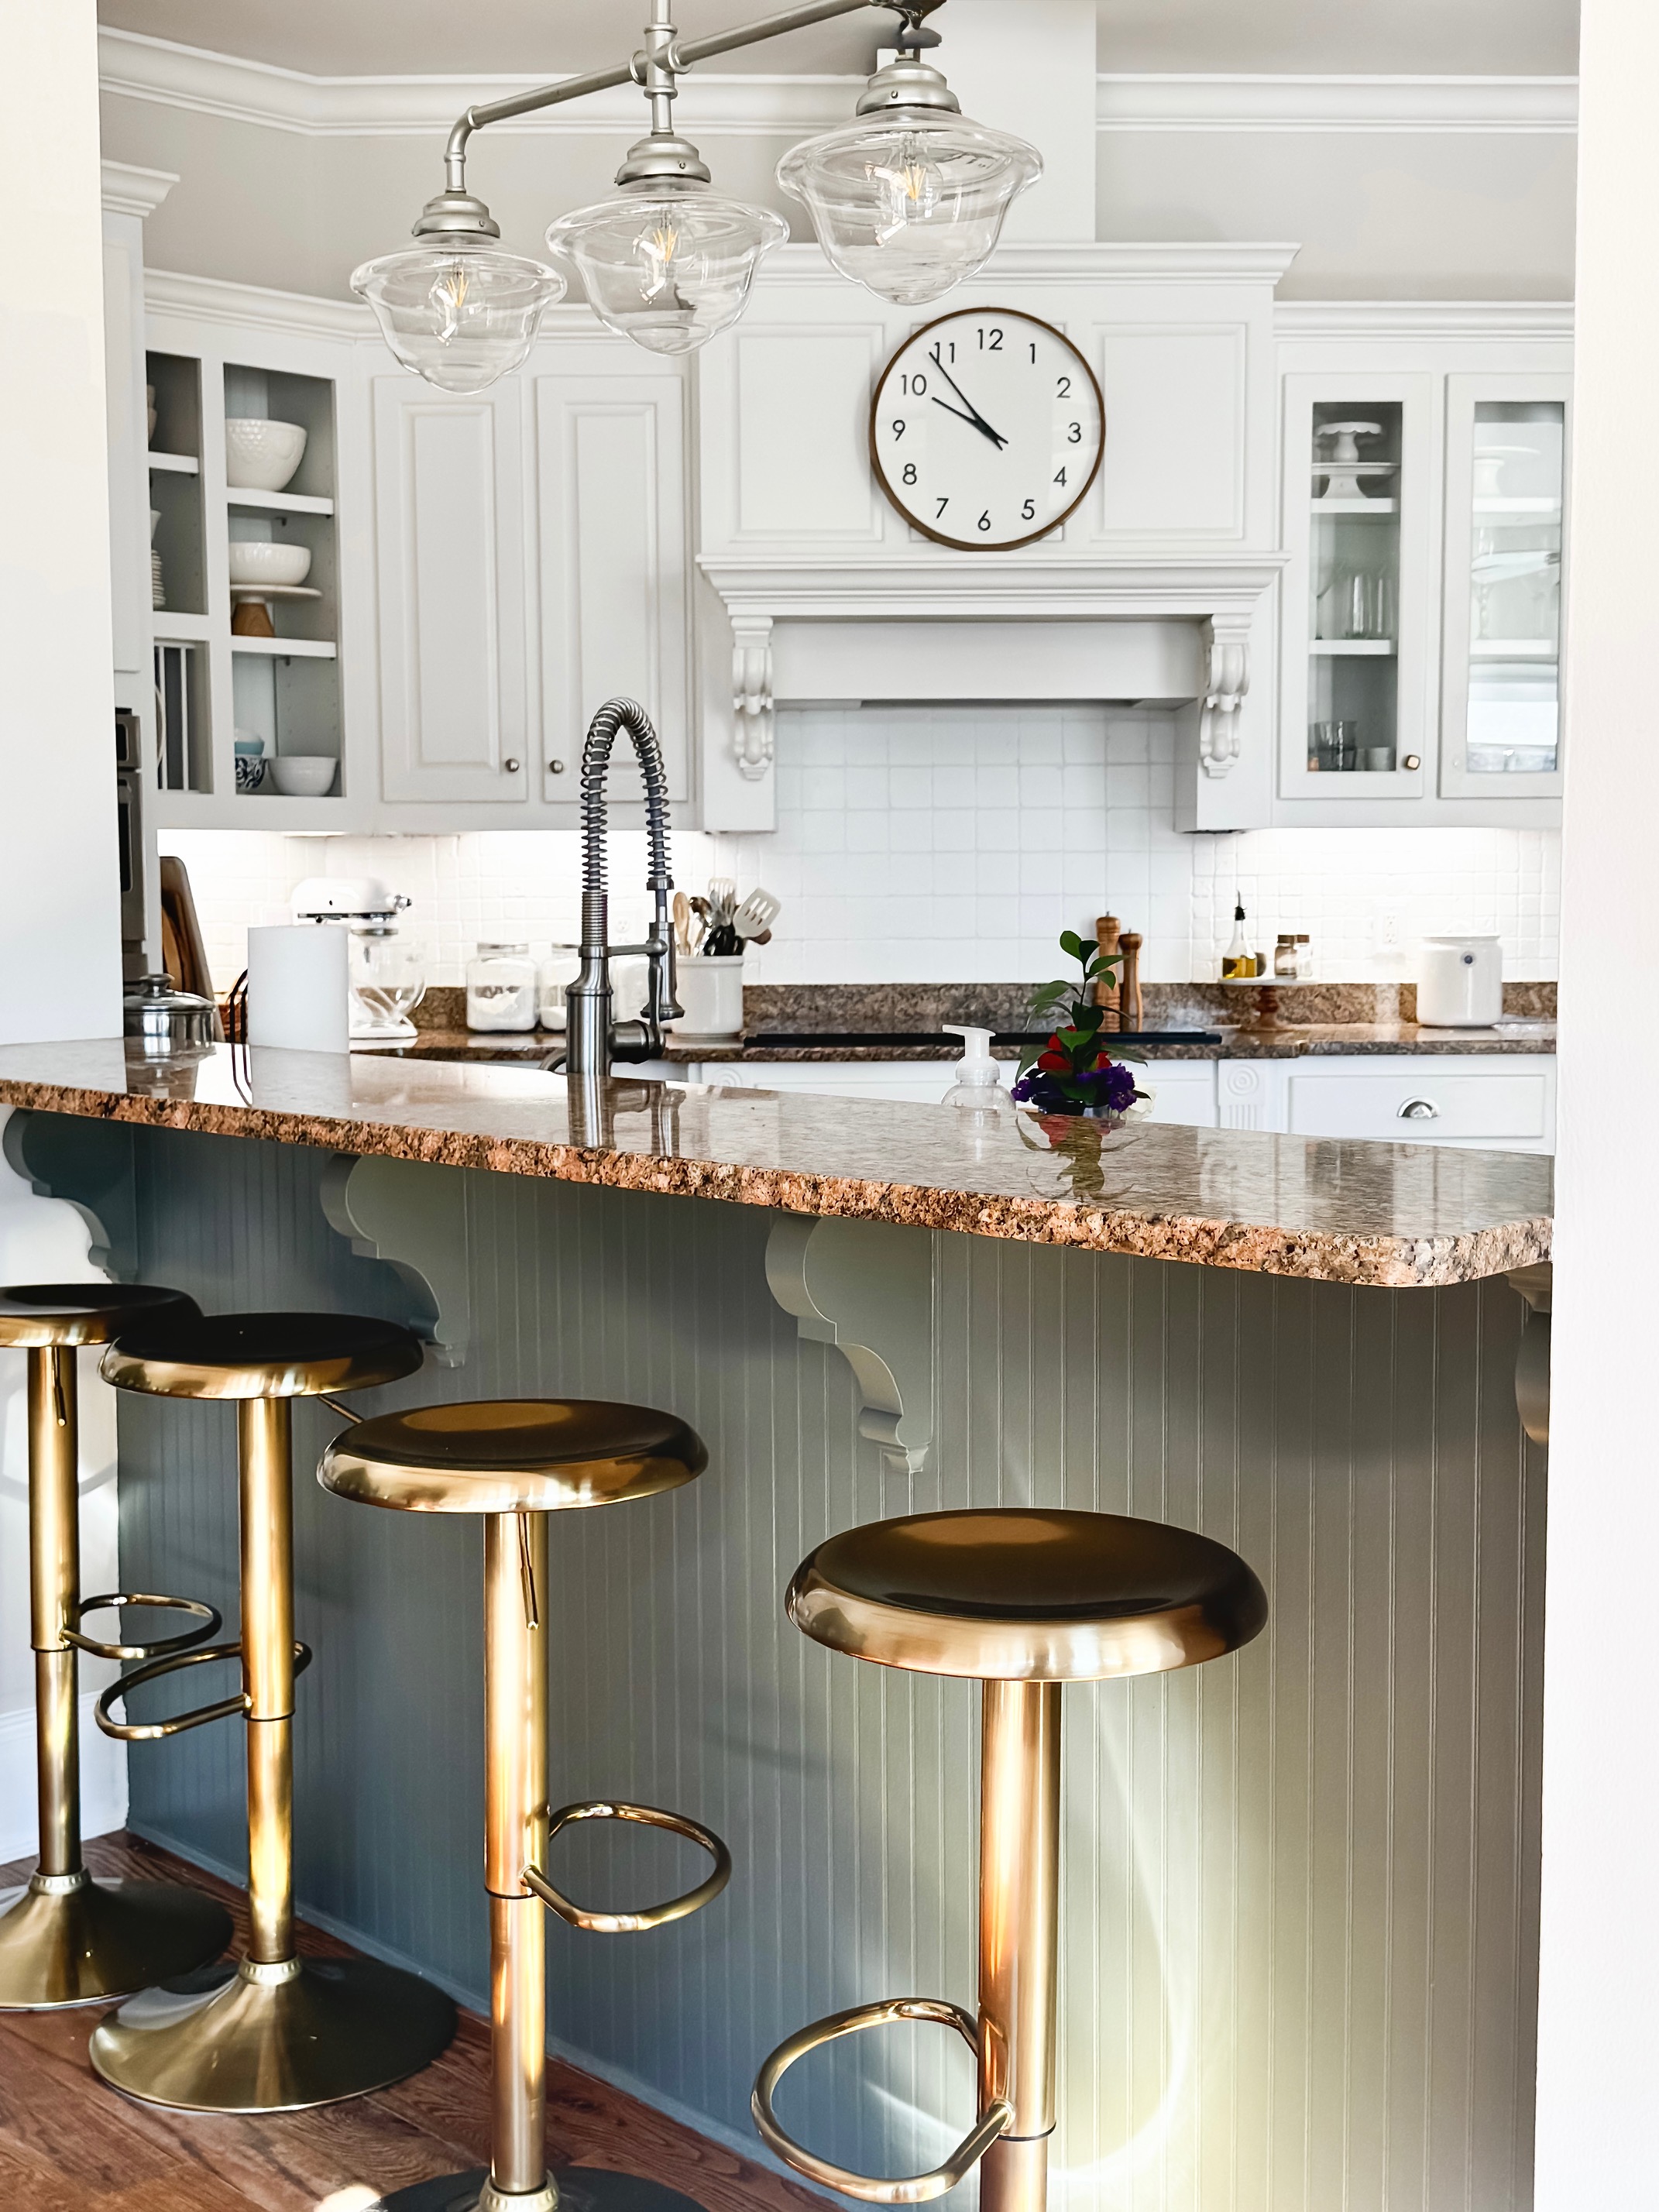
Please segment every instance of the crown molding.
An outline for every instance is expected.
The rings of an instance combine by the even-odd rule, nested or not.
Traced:
[[[1572,301],[1275,301],[1273,312],[1275,337],[1283,341],[1347,339],[1358,337],[1416,339],[1501,338],[1511,341],[1572,338],[1576,313]]]
[[[217,321],[239,327],[342,339],[374,338],[377,333],[373,313],[365,304],[286,292],[208,277],[147,268],[144,272],[145,306],[149,313]]]
[[[1577,125],[1577,79],[1568,77],[1104,73],[1098,81],[1097,121],[1102,131],[1491,132],[1572,133]],[[98,30],[100,83],[106,93],[308,136],[425,135],[442,131],[472,102],[556,80],[532,76],[315,76],[103,26]],[[854,76],[692,73],[684,77],[678,114],[683,125],[708,137],[787,137],[830,128],[849,118],[865,80]],[[490,128],[531,134],[608,135],[640,127],[643,112],[638,91],[625,86]]]
[[[1098,81],[1097,125],[1102,131],[1502,133],[1572,134],[1577,130],[1577,80],[1574,77],[1333,75],[1106,74]]]
[[[161,206],[179,180],[178,174],[104,160],[100,165],[102,208],[106,212],[147,217]]]
[[[557,81],[556,76],[325,77],[102,27],[99,30],[100,88],[109,94],[310,137],[442,135],[468,105]],[[676,115],[679,125],[708,137],[787,137],[827,129],[851,119],[863,77],[692,74],[684,78]],[[495,133],[611,137],[623,131],[639,136],[647,121],[641,93],[626,85],[586,96],[579,101],[489,126]]]
[[[1156,285],[1277,284],[1302,249],[1293,243],[1218,240],[1151,242],[1003,240],[973,283],[982,295],[999,285],[1008,290],[1090,281]],[[785,287],[844,291],[848,282],[831,265],[817,243],[810,240],[786,244],[767,258],[755,280],[755,298]]]

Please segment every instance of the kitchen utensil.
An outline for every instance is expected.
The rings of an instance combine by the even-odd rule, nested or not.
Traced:
[[[781,911],[781,900],[758,886],[748,895],[735,913],[732,925],[739,939],[747,941],[757,940],[763,933],[769,933],[771,925]]]
[[[270,763],[270,772],[277,791],[284,795],[313,798],[326,795],[331,787],[338,763],[333,756],[279,756]]]
[[[1426,937],[1419,946],[1417,977],[1417,1020],[1421,1025],[1442,1027],[1491,1027],[1502,1014],[1502,942],[1496,935],[1445,935]]]
[[[283,490],[296,473],[306,450],[307,434],[303,426],[263,418],[226,417],[226,482],[230,489]]]
[[[234,737],[234,775],[238,793],[251,793],[258,790],[264,781],[267,769],[263,737],[238,733]]]
[[[683,955],[690,956],[692,950],[690,930],[691,909],[689,899],[683,891],[675,891],[672,909],[678,951]]]
[[[737,907],[736,886],[733,879],[716,876],[710,879],[708,894],[715,922],[729,921]]]
[[[137,1042],[144,1058],[168,1058],[201,1055],[223,1039],[218,1012],[211,999],[179,989],[169,974],[149,974],[138,977],[131,992],[124,998],[124,1035]]]
[[[232,586],[250,585],[298,586],[303,583],[312,564],[312,550],[308,545],[261,540],[232,540],[228,548],[228,577]]]
[[[1314,431],[1315,446],[1329,440],[1331,447],[1328,461],[1315,457],[1314,473],[1326,477],[1324,490],[1317,495],[1321,502],[1364,498],[1359,478],[1392,473],[1397,463],[1361,460],[1357,441],[1361,438],[1375,438],[1383,434],[1382,424],[1352,421],[1317,425]]]
[[[1358,766],[1358,723],[1353,721],[1328,721],[1312,724],[1310,730],[1309,769],[1326,773],[1353,771]]]

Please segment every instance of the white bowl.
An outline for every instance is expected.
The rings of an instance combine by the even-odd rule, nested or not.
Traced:
[[[227,484],[231,488],[276,491],[283,490],[297,471],[306,448],[307,432],[303,426],[264,418],[226,418]]]
[[[290,756],[279,756],[269,762],[268,771],[279,794],[311,798],[326,796],[333,783],[338,762],[332,757]]]
[[[301,584],[309,572],[313,557],[309,546],[262,541],[232,541],[228,547],[229,580],[233,586],[267,585],[292,586]]]

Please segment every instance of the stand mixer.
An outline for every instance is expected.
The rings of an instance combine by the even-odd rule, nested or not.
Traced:
[[[417,1033],[409,1016],[423,997],[426,986],[419,946],[399,933],[399,918],[413,903],[406,895],[392,890],[381,878],[306,878],[293,893],[292,909],[295,921],[344,926],[349,932],[348,962],[349,1006],[349,1037],[352,1044],[404,1045]]]

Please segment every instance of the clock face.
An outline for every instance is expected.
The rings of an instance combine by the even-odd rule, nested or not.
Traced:
[[[956,312],[922,328],[893,355],[878,380],[872,405],[872,461],[887,497],[915,527],[937,542],[962,550],[1005,551],[1050,533],[1079,506],[1098,471],[1103,449],[1105,414],[1099,386],[1084,356],[1054,327],[1018,311],[990,307]]]

